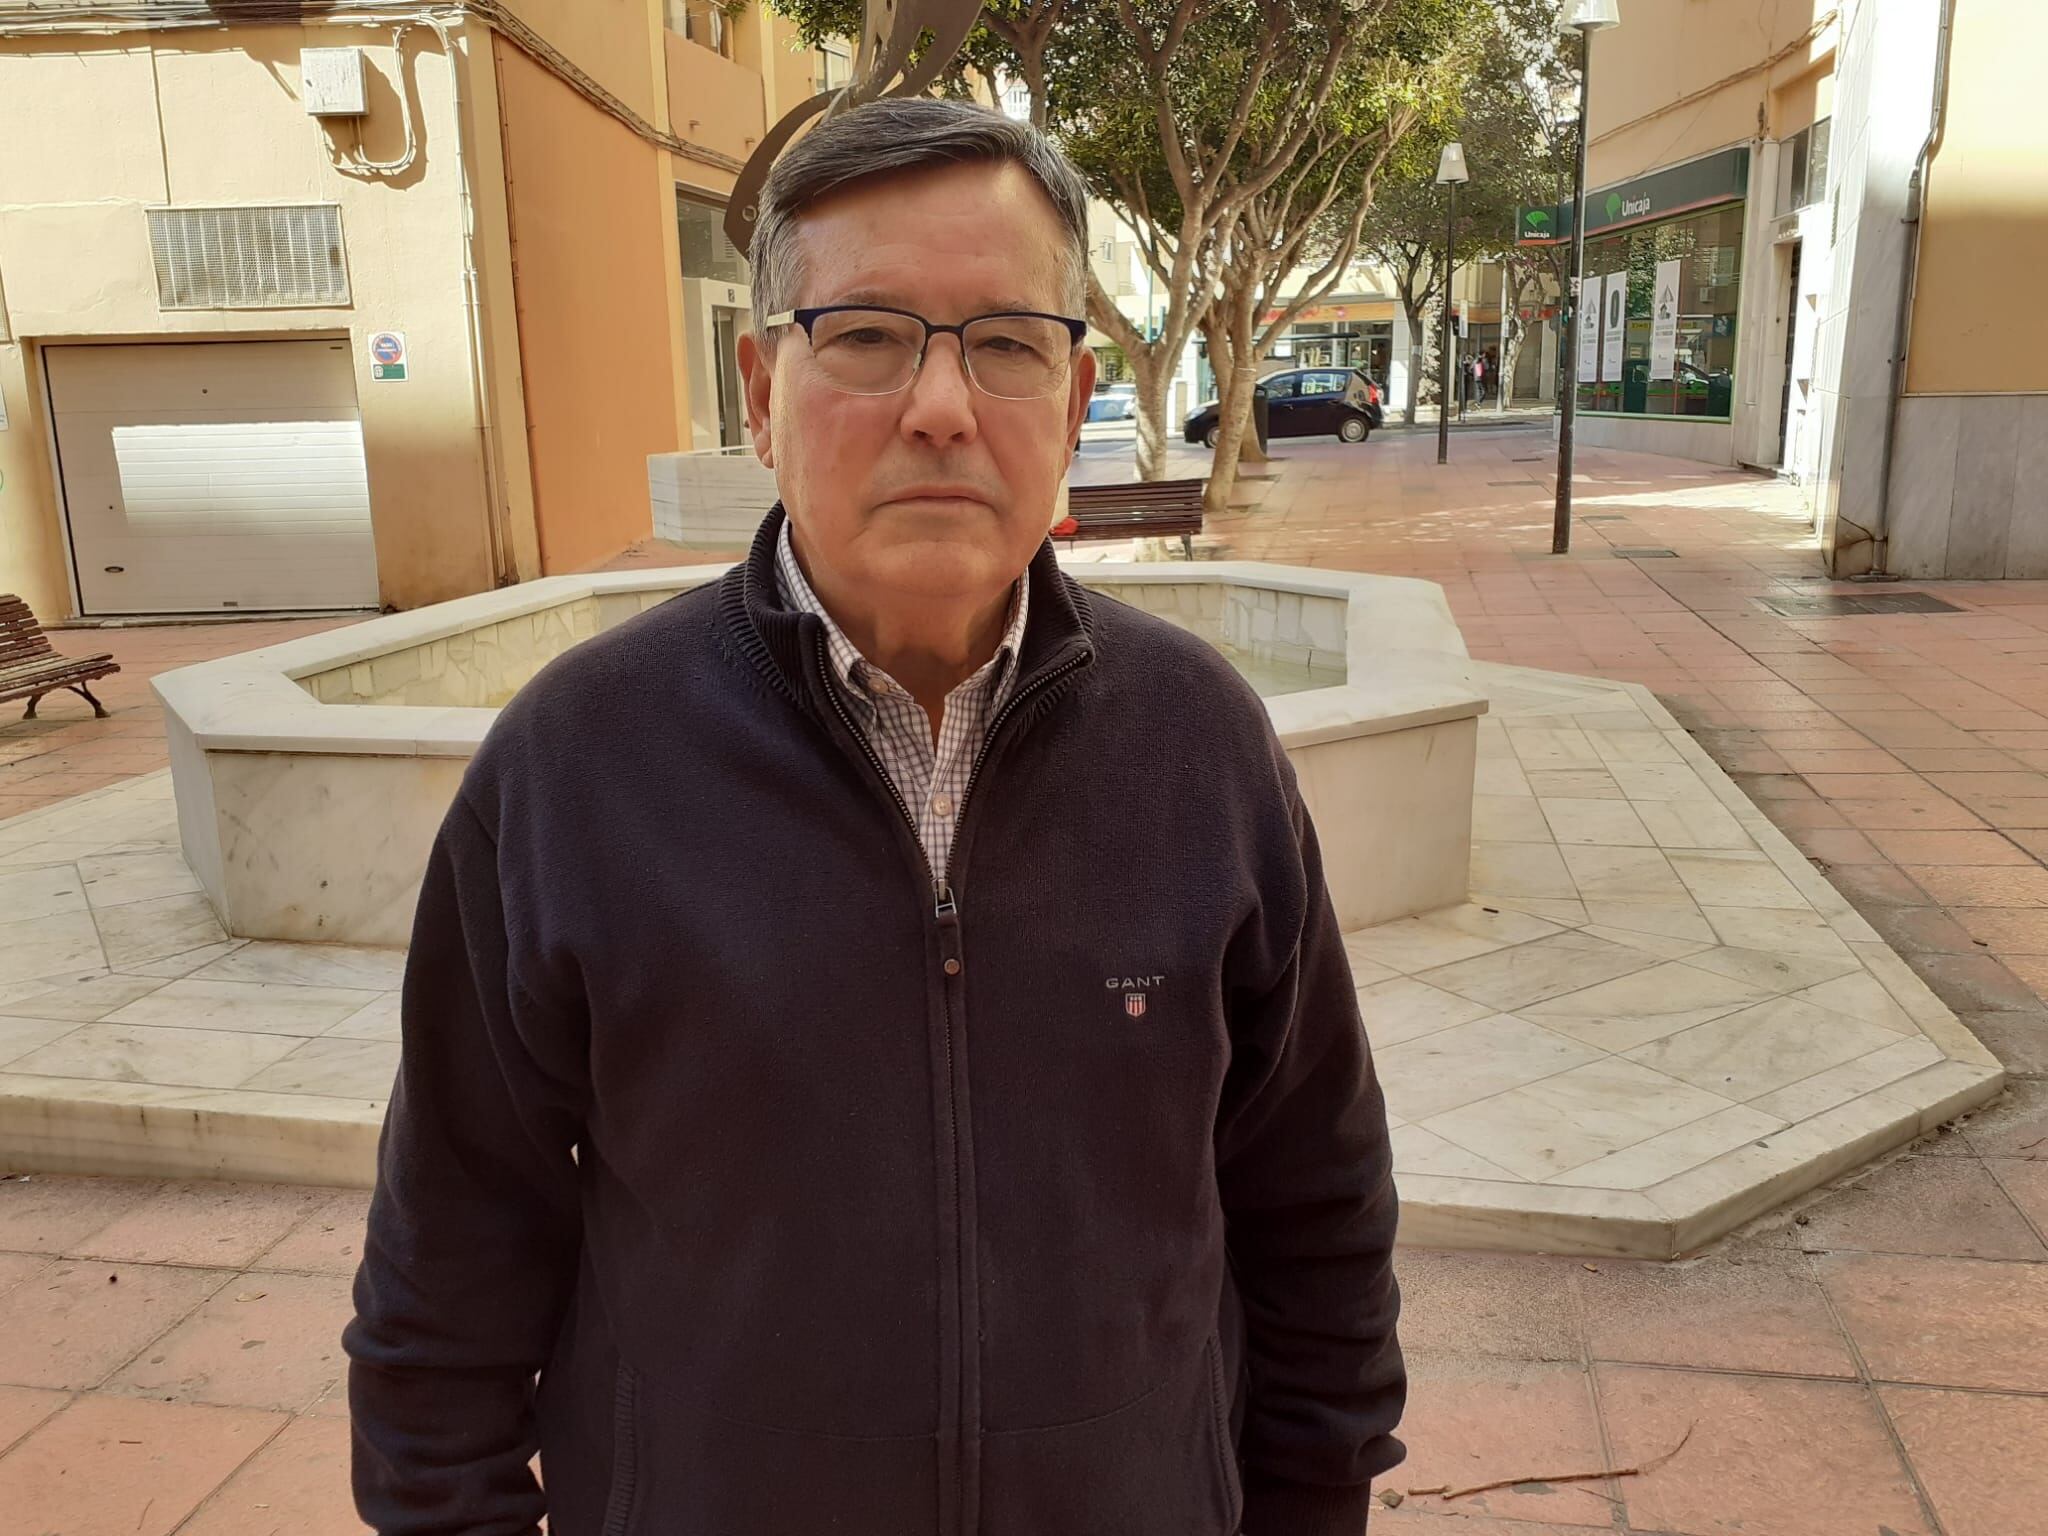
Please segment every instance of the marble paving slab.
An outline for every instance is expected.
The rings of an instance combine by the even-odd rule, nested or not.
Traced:
[[[1471,896],[1466,904],[1346,935],[1360,1009],[1389,1101],[1405,1241],[1427,1245],[1673,1257],[1976,1106],[2003,1087],[2000,1066],[1643,688],[1495,665],[1474,667],[1493,709],[1481,723]],[[367,1185],[399,1046],[402,951],[234,940],[219,929],[181,858],[168,774],[156,774],[0,823],[0,1164],[17,1169]]]

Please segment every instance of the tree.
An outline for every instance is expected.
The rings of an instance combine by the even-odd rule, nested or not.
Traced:
[[[1563,69],[1556,27],[1557,0],[1494,0],[1487,8],[1457,117],[1411,137],[1387,171],[1376,205],[1367,217],[1361,242],[1391,275],[1409,328],[1410,356],[1404,412],[1413,423],[1425,380],[1436,379],[1436,350],[1444,292],[1448,194],[1434,182],[1441,144],[1459,138],[1473,179],[1459,189],[1457,225],[1451,248],[1459,265],[1490,257],[1506,262],[1510,300],[1503,315],[1501,374],[1510,380],[1523,335],[1518,309],[1559,271],[1553,248],[1516,246],[1514,221],[1518,207],[1558,201],[1560,164],[1568,181],[1574,124],[1560,121],[1554,99]]]
[[[1277,291],[1258,275],[1324,217],[1323,192],[1349,212],[1364,200],[1355,194],[1389,141],[1373,126],[1346,138],[1367,103],[1389,112],[1402,105],[1384,79],[1357,65],[1367,41],[1395,38],[1394,18],[1462,11],[1482,0],[990,0],[962,51],[962,63],[991,77],[1020,80],[1029,92],[1031,119],[1056,137],[1092,185],[1135,232],[1140,256],[1163,287],[1167,308],[1149,334],[1122,313],[1090,267],[1087,318],[1124,352],[1138,386],[1138,472],[1148,480],[1163,475],[1167,442],[1166,390],[1184,350],[1216,300],[1228,257],[1237,251],[1236,290],[1258,296]],[[857,0],[771,0],[809,40],[858,31],[862,11]],[[1263,255],[1255,260],[1237,237],[1253,205]],[[1256,337],[1238,355],[1256,359]],[[1235,419],[1240,435],[1248,398]]]
[[[1461,38],[1471,32],[1480,7],[1459,0],[1403,0],[1351,13],[1357,33],[1350,56],[1303,149],[1282,175],[1246,203],[1220,262],[1218,297],[1203,325],[1219,389],[1219,436],[1207,492],[1211,511],[1228,506],[1249,423],[1260,367],[1303,312],[1338,288],[1358,252],[1364,220],[1373,206],[1379,176],[1410,132],[1454,107],[1466,50]]]

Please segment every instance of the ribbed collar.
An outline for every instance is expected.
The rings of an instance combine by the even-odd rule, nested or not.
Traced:
[[[758,529],[748,555],[720,580],[719,611],[738,650],[782,691],[810,709],[825,705],[817,692],[816,657],[824,634],[818,617],[791,608],[782,600],[777,577],[777,549],[786,512],[778,501]],[[1029,618],[1016,671],[1016,692],[1025,692],[1050,671],[1094,659],[1097,641],[1091,605],[1084,589],[1060,570],[1050,540],[1045,541],[1027,568]]]

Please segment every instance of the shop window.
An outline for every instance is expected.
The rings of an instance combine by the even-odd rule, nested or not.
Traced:
[[[731,7],[723,0],[666,0],[666,24],[668,29],[730,60],[734,55],[735,27],[736,19]]]
[[[1612,342],[1605,305],[1594,298],[1587,306],[1584,320],[1597,331],[1597,347],[1589,348],[1596,365],[1577,381],[1580,410],[1617,415],[1728,420],[1731,412],[1740,294],[1744,204],[1737,203],[1587,241],[1586,278],[1592,294],[1604,294],[1610,274],[1625,273],[1619,344]],[[1656,345],[1655,303],[1660,266],[1677,263],[1669,360]]]

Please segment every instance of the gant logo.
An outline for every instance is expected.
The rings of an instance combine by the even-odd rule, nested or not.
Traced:
[[[1147,991],[1163,984],[1166,976],[1162,975],[1127,977],[1109,977],[1105,983],[1106,989],[1113,991],[1122,990],[1124,994],[1124,1010],[1130,1018],[1141,1018],[1147,1010]]]

